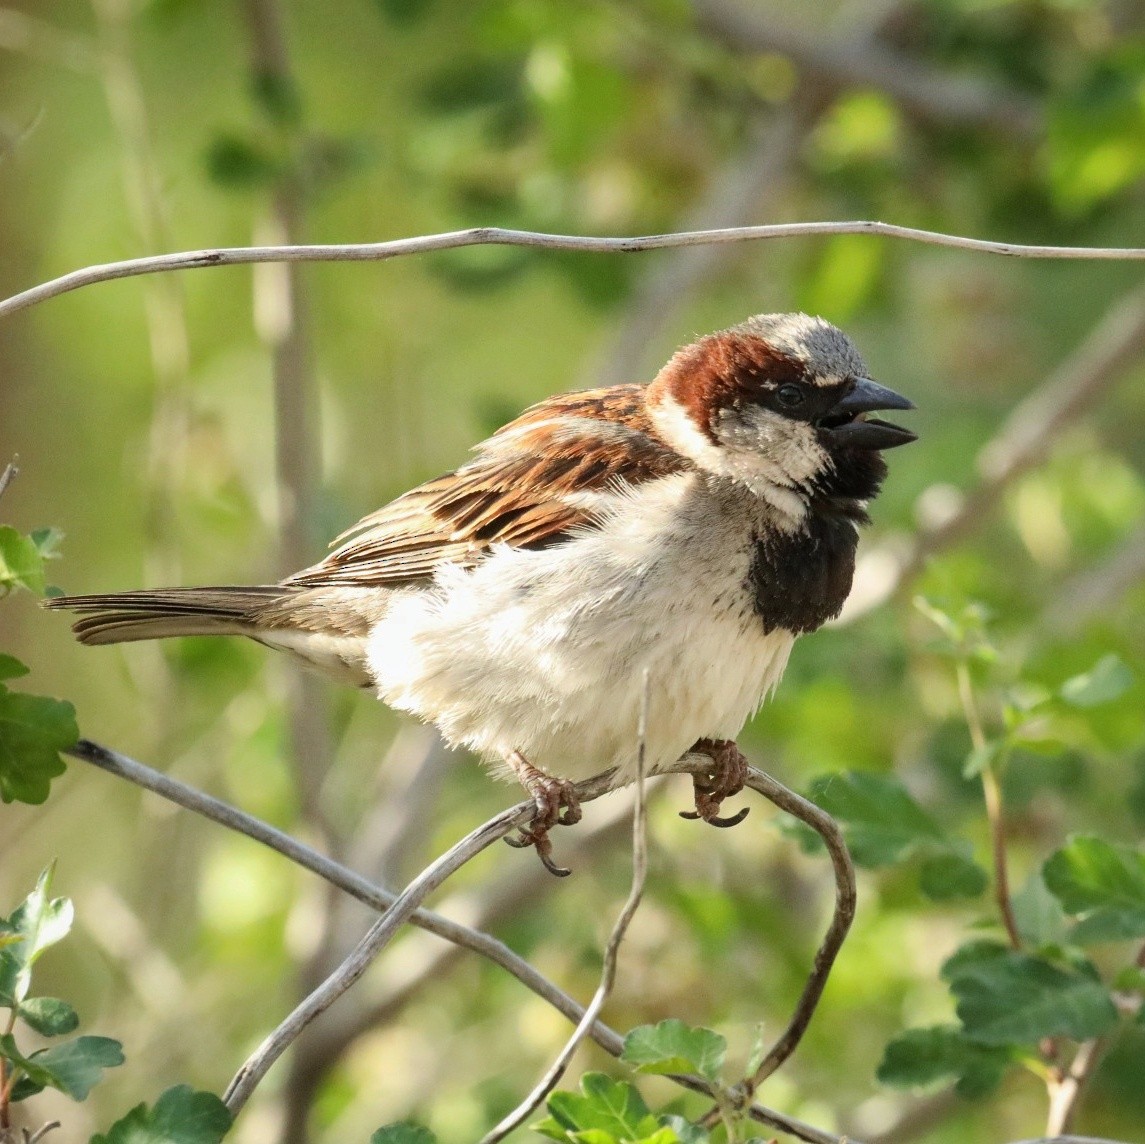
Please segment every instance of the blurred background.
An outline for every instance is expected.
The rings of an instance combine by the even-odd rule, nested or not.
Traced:
[[[649,378],[678,344],[757,312],[805,308],[845,327],[879,379],[915,399],[920,444],[893,454],[845,621],[798,644],[783,685],[743,737],[750,759],[797,789],[830,770],[894,771],[935,815],[987,854],[977,785],[959,776],[970,743],[953,680],[911,598],[985,605],[999,658],[981,677],[985,697],[1018,678],[1052,688],[1111,651],[1139,672],[1145,657],[1145,300],[1138,263],[1010,260],[858,236],[619,256],[484,248],[371,264],[213,269],[96,285],[0,321],[0,464],[18,453],[21,469],[0,514],[23,531],[54,524],[66,535],[51,578],[70,593],[183,583],[263,583],[321,557],[327,539],[398,492],[461,463],[469,446],[529,403],[566,388]],[[814,0],[797,6],[738,0],[482,0],[464,5],[437,0],[0,0],[0,297],[87,264],[173,250],[267,242],[373,241],[482,224],[604,236],[776,221],[867,218],[1013,241],[1127,246],[1145,244],[1145,6],[1133,0]],[[76,900],[78,935],[43,961],[44,988],[75,1003],[88,1030],[122,1039],[129,1064],[65,1117],[73,1140],[180,1080],[220,1092],[245,1056],[365,929],[370,916],[259,846],[73,761],[44,806],[0,806],[0,913],[17,904],[51,856],[60,855],[55,890]],[[29,689],[72,699],[84,734],[236,803],[394,887],[518,794],[379,704],[301,676],[260,647],[223,639],[85,650],[26,593],[3,603],[3,647],[30,664]],[[243,1144],[364,1140],[382,1122],[415,1116],[449,1142],[472,1140],[517,1102],[566,1037],[568,1024],[498,969],[411,932],[313,1029],[259,1091],[233,1136]],[[742,1055],[760,1021],[777,1033],[798,994],[830,911],[831,875],[756,807],[745,826],[723,833],[675,817],[691,798],[684,778],[656,788],[649,894],[625,947],[608,1019],[619,1030],[672,1015],[720,1028]],[[883,1141],[1001,1141],[1040,1133],[1043,1087],[1020,1073],[984,1102],[884,1089],[873,1077],[884,1043],[904,1026],[950,1020],[951,1002],[935,971],[990,904],[927,902],[909,868],[863,873],[859,918],[802,1050],[765,1090],[764,1101],[831,1130]],[[437,897],[441,911],[490,929],[581,999],[595,989],[601,947],[629,882],[627,803],[612,795],[554,843],[574,877],[555,882],[529,853],[496,847]],[[1145,824],[1145,690],[1087,714],[1069,745],[1013,763],[1006,784],[1016,885],[1072,830],[1133,842]],[[1079,1127],[1132,1139],[1144,1120],[1142,1027],[1110,1047]],[[669,1099],[667,1082],[648,1081],[649,1099]],[[607,1063],[591,1048],[576,1067]]]

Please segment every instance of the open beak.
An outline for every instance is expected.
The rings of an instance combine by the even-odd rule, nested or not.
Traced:
[[[885,450],[917,440],[916,434],[891,423],[866,416],[869,412],[887,410],[908,410],[916,408],[912,402],[893,391],[867,378],[859,378],[849,392],[815,423],[825,435],[832,446],[868,450]]]

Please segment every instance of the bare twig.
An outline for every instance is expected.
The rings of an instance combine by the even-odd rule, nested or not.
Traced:
[[[649,671],[645,667],[643,675],[643,691],[638,723],[638,744],[636,774],[636,792],[632,833],[632,876],[629,894],[609,936],[603,959],[600,984],[579,1023],[553,1064],[529,1095],[482,1139],[481,1144],[497,1144],[525,1122],[555,1088],[564,1074],[576,1051],[583,1042],[612,991],[620,946],[643,896],[647,870],[647,820],[644,782],[647,716],[649,697]]]
[[[1129,1142],[1097,1137],[1070,1135],[1058,1135],[1054,1136],[1046,1136],[1012,1142],[1012,1144],[1129,1144]]]
[[[1046,1128],[1047,1134],[1058,1134],[1067,1131],[1070,1127],[1085,1085],[1099,1062],[1106,1043],[1105,1038],[1094,1038],[1083,1043],[1079,1046],[1069,1067],[1062,1076],[1050,1085],[1050,1103]]]
[[[2,497],[11,483],[19,473],[19,469],[14,459],[12,462],[7,463],[0,475],[0,497]]]
[[[762,1082],[779,1068],[795,1051],[812,1018],[837,956],[844,942],[855,914],[857,897],[854,867],[839,826],[830,815],[763,772],[749,769],[747,785],[777,806],[814,829],[823,841],[832,863],[836,882],[836,901],[831,923],[816,954],[812,969],[788,1026],[751,1076],[744,1081],[743,1090],[749,1097]]]
[[[263,1042],[237,1072],[223,1097],[232,1115],[237,1114],[270,1068],[303,1030],[356,982],[414,912],[427,895],[447,880],[455,871],[530,816],[530,804],[520,804],[502,813],[471,832],[431,864],[405,888],[393,904],[371,928],[337,970],[295,1008]]]
[[[327,262],[380,261],[402,256],[481,245],[498,245],[592,253],[626,253],[691,246],[801,237],[853,234],[873,235],[997,255],[1042,259],[1114,261],[1145,260],[1145,247],[1084,247],[1020,244],[973,238],[870,220],[791,223],[683,232],[647,236],[605,237],[566,235],[486,227],[374,243],[285,246],[277,245],[205,249],[132,259],[85,267],[26,290],[0,302],[0,318],[88,285],[142,275],[179,270],[273,262]]]

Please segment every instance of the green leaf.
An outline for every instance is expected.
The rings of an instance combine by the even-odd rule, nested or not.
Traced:
[[[43,568],[43,559],[34,541],[9,526],[0,526],[0,595],[20,586],[41,595],[45,587],[45,578]]]
[[[36,548],[42,560],[58,559],[60,555],[60,547],[65,534],[59,529],[49,527],[34,530],[29,534],[29,538]]]
[[[375,1131],[370,1138],[370,1144],[436,1144],[436,1135],[425,1127],[407,1122],[401,1122],[384,1126]]]
[[[1080,920],[1072,932],[1071,939],[1079,944],[1145,937],[1145,854],[1126,847],[1117,847],[1097,837],[1074,837],[1047,861],[1043,871],[1046,885],[1059,900],[1067,913],[1078,916]]]
[[[912,1087],[923,1086],[952,1077],[957,1078],[956,1089],[962,1096],[974,1098],[986,1095],[995,1088],[1014,1059],[1013,1051],[1006,1047],[988,1046],[970,1041],[959,1028],[952,1026],[938,1026],[910,1030],[894,1038],[887,1046],[877,1072],[878,1081],[894,1087]]]
[[[79,737],[74,707],[66,701],[11,692],[0,683],[0,800],[5,802],[20,801],[32,804],[42,803],[48,796],[51,780],[63,773],[66,767],[58,753],[75,744]]]
[[[967,780],[975,778],[987,769],[993,766],[1004,752],[1007,745],[1004,740],[989,740],[980,747],[974,748],[967,756],[962,769],[962,777]]]
[[[1067,930],[1067,919],[1059,901],[1046,887],[1041,870],[1034,870],[1020,890],[1012,895],[1011,904],[1018,930],[1024,942],[1033,947],[1058,946],[1066,940]]]
[[[29,669],[19,660],[12,656],[0,653],[0,680],[19,678],[29,674]]]
[[[0,1057],[9,1062],[15,1072],[22,1072],[29,1083],[25,1087],[32,1090],[26,1094],[31,1095],[47,1087],[55,1087],[55,1078],[49,1070],[41,1066],[33,1059],[22,1054],[16,1044],[15,1039],[11,1034],[2,1034],[0,1038]]]
[[[0,1037],[0,1053],[24,1071],[34,1084],[61,1090],[77,1101],[84,1101],[105,1070],[125,1063],[120,1042],[109,1038],[94,1036],[85,1036],[36,1052],[26,1059],[20,1055],[11,1035]]]
[[[1133,672],[1115,653],[1103,657],[1090,671],[1067,680],[1059,690],[1060,696],[1071,705],[1084,708],[1096,706],[1116,699],[1129,689],[1133,682]]]
[[[26,1000],[20,1005],[18,1014],[23,1021],[36,1031],[45,1036],[58,1036],[74,1031],[79,1022],[78,1014],[68,1003],[59,999],[47,997],[37,997]]]
[[[31,968],[44,950],[62,939],[70,930],[74,915],[72,903],[66,898],[50,899],[49,894],[54,868],[53,862],[41,874],[33,891],[7,920],[6,929],[19,938],[18,943],[7,944],[0,954],[0,1004],[9,1006],[24,1001],[30,985]]]
[[[659,1126],[636,1089],[626,1082],[616,1081],[601,1073],[590,1072],[581,1077],[581,1093],[555,1092],[548,1098],[547,1107],[557,1126],[570,1134],[596,1129],[611,1133],[619,1141],[637,1140],[655,1132]]]
[[[975,943],[957,952],[944,966],[942,972],[957,1000],[957,1012],[968,1038],[985,1045],[1032,1044],[1047,1036],[1065,1036],[1081,1041],[1105,1033],[1117,1023],[1117,1011],[1106,987],[1087,973],[1059,968],[1045,959],[985,943]]]
[[[746,1076],[753,1076],[762,1063],[769,1048],[769,1041],[766,1035],[765,1025],[760,1021],[756,1028],[748,1058],[744,1070]]]
[[[919,843],[945,842],[945,836],[939,827],[914,800],[899,781],[889,777],[859,772],[822,776],[811,783],[809,798],[843,824],[848,845],[857,865],[872,867],[890,864],[902,859]]]
[[[693,1123],[683,1116],[672,1114],[659,1116],[660,1123],[671,1130],[673,1134],[673,1141],[678,1141],[678,1144],[709,1144],[711,1134],[703,1127]]]
[[[231,1126],[232,1118],[224,1103],[213,1093],[195,1091],[185,1084],[165,1090],[150,1110],[146,1104],[138,1105],[111,1126],[106,1135],[91,1136],[90,1144],[219,1144]]]
[[[625,1038],[621,1059],[635,1065],[638,1072],[657,1074],[684,1073],[694,1072],[712,1081],[717,1080],[723,1065],[727,1046],[726,1038],[704,1027],[692,1028],[674,1017],[662,1021],[654,1026],[641,1026],[631,1031]]]
[[[937,901],[978,897],[988,886],[988,876],[985,870],[973,860],[953,852],[934,856],[926,860],[920,869],[920,888],[927,897]]]

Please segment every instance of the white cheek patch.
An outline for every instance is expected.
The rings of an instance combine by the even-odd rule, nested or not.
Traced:
[[[737,412],[723,410],[714,429],[720,443],[714,443],[697,427],[683,407],[667,393],[650,410],[655,429],[672,447],[707,471],[739,482],[777,509],[783,523],[796,527],[805,517],[809,507],[797,487],[830,468],[830,460],[815,438],[814,430],[808,423],[793,421],[756,406]]]
[[[791,419],[756,405],[748,405],[739,410],[723,410],[717,421],[715,432],[727,448],[759,457],[758,464],[761,471],[766,472],[777,482],[788,486],[803,484],[830,468],[831,462],[826,452],[817,441],[814,428],[809,422]]]

